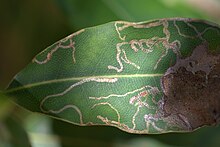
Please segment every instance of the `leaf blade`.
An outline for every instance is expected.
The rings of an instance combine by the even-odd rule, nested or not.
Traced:
[[[175,71],[175,64],[186,64],[197,48],[207,42],[210,44],[214,51],[218,50],[219,43],[215,44],[220,40],[219,33],[219,27],[203,21],[190,19],[177,18],[171,19],[163,19],[140,23],[132,23],[119,21],[81,30],[57,42],[36,56],[28,66],[20,73],[15,78],[9,87],[7,93],[17,96],[16,102],[22,106],[32,111],[40,112],[78,125],[107,125],[114,126],[131,133],[164,133],[174,131],[190,131],[198,128],[200,124],[192,124],[190,118],[186,117],[185,111],[181,112],[177,111],[175,107],[169,110],[172,105],[167,108],[165,104],[167,100],[171,103],[173,99],[164,100],[166,92],[163,78]],[[210,35],[206,36],[210,32],[217,37],[214,41],[209,39]],[[219,58],[217,53],[212,60]],[[176,106],[182,108],[182,103]],[[210,60],[210,64],[215,62]],[[170,111],[169,116],[166,111]],[[206,66],[206,61],[203,66]],[[184,67],[189,70],[190,68]]]

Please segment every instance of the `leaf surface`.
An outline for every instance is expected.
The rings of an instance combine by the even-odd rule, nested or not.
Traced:
[[[127,132],[140,134],[191,131],[204,125],[210,125],[219,123],[220,101],[218,96],[220,93],[220,87],[218,83],[220,82],[220,54],[220,31],[219,26],[205,21],[185,18],[173,18],[169,19],[163,19],[146,22],[134,23],[119,21],[80,30],[57,42],[38,54],[26,68],[16,75],[7,90],[7,94],[16,97],[15,102],[31,111],[43,113],[68,122],[82,126],[97,125],[107,125],[117,127]],[[212,94],[208,93],[212,90]]]

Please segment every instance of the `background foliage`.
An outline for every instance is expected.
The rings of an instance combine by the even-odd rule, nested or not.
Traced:
[[[39,52],[56,41],[82,28],[97,25],[115,20],[138,21],[143,21],[151,19],[169,17],[192,17],[206,19],[220,24],[220,1],[218,0],[124,0],[56,0],[39,1],[19,0],[0,0],[0,42],[1,46],[0,51],[0,89],[3,90],[7,85],[15,74],[25,66]],[[33,114],[22,109],[9,101],[0,94],[0,146],[4,145],[11,146],[28,146],[32,143],[32,146],[51,146],[55,147],[66,146],[109,146],[113,147],[124,146],[154,146],[220,146],[220,127],[209,127],[200,129],[192,133],[182,134],[177,134],[173,133],[158,135],[139,135],[129,134],[112,127],[81,127],[75,126],[37,114]],[[25,133],[25,129],[28,135],[19,135]],[[22,139],[22,142],[17,141]],[[29,136],[30,142],[28,141]]]

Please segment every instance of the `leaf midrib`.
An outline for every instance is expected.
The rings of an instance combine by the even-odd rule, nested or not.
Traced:
[[[34,83],[29,84],[14,88],[10,89],[5,91],[6,95],[8,93],[10,93],[21,90],[28,89],[30,88],[39,86],[48,84],[64,82],[73,81],[79,81],[84,79],[93,78],[132,78],[149,77],[160,77],[164,75],[165,74],[140,74],[124,75],[119,75],[115,74],[117,75],[110,75],[94,76],[87,76],[77,77],[69,78],[57,79],[45,81]]]

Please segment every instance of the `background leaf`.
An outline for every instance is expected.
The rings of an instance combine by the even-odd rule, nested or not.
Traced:
[[[148,135],[150,134],[145,135],[129,134],[125,132],[119,131],[118,132],[116,128],[108,127],[95,126],[89,127],[81,127],[72,125],[58,120],[54,120],[52,124],[54,132],[57,136],[60,136],[60,140],[64,147],[72,146],[75,144],[71,141],[73,140],[85,142],[88,141],[91,143],[86,143],[85,146],[104,146],[102,145],[108,146],[115,147],[120,145],[124,147],[125,146],[139,146],[143,143],[144,146],[148,145],[153,147],[157,145],[162,146],[168,145],[169,146],[206,146],[214,147],[220,145],[219,136],[219,128],[210,127],[206,127],[202,129],[197,130],[197,131],[186,134],[187,133],[172,133],[166,134]],[[152,141],[152,145],[147,143]],[[87,133],[92,132],[94,133]],[[206,142],[203,141],[206,140]]]
[[[26,132],[22,126],[21,126],[19,121],[17,119],[16,121],[13,115],[12,117],[8,117],[3,120],[0,121],[0,146],[4,146],[4,147],[8,146],[13,147],[30,147],[31,145],[29,141],[29,139]]]
[[[3,147],[30,147],[31,145],[26,131],[19,120],[13,112],[15,107],[14,106],[6,95],[2,94],[4,93],[0,91],[0,146]]]
[[[179,17],[198,18],[211,20],[215,22],[219,22],[218,19],[214,19],[209,15],[193,5],[188,5],[187,1],[171,0],[156,0],[152,1],[138,0],[135,1],[131,0],[110,0],[112,1],[104,0],[95,0],[91,1],[81,0],[82,1],[76,0],[67,0],[61,1],[57,0],[58,6],[64,11],[65,15],[69,21],[71,26],[70,27],[74,29],[81,29],[90,26],[92,26],[116,20],[123,20],[135,22],[139,21],[143,21],[153,19],[173,17]]]

